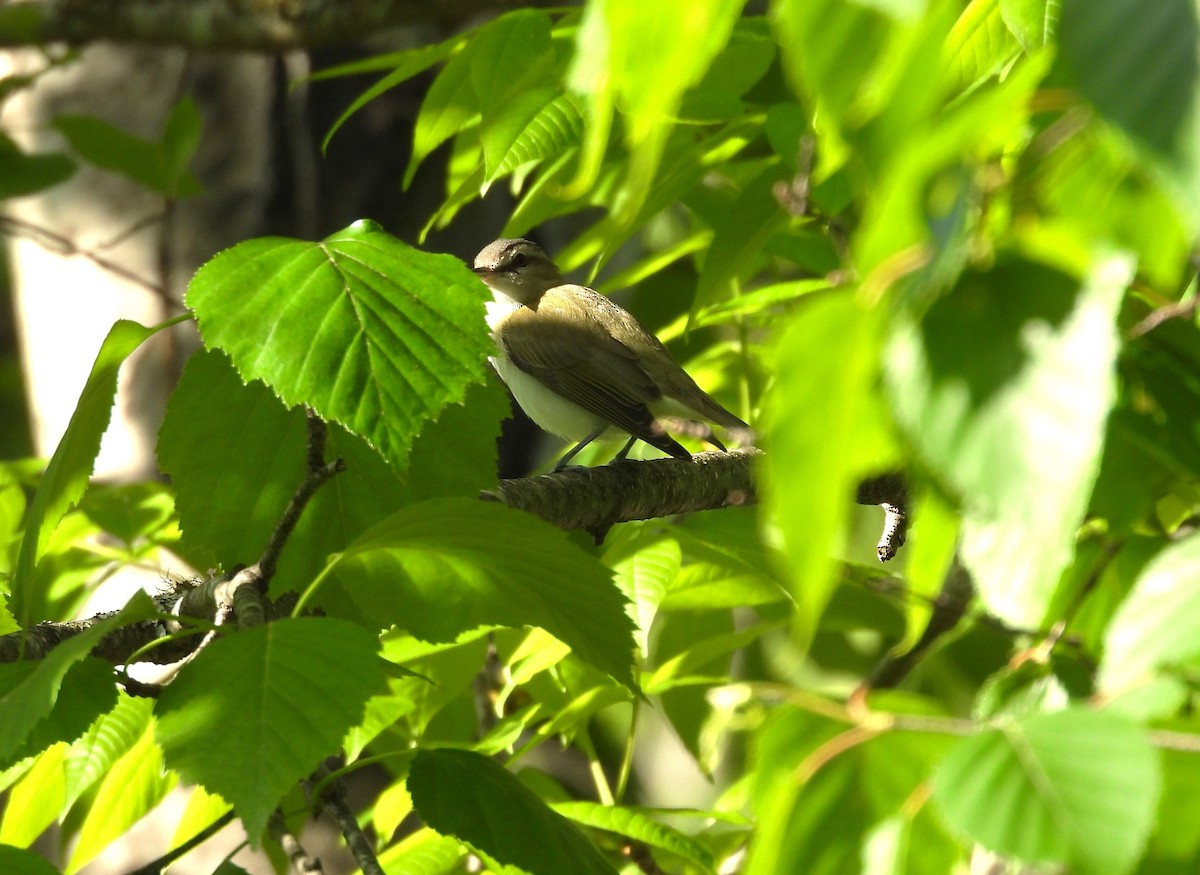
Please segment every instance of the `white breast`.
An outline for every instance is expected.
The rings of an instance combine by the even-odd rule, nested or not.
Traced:
[[[531,375],[523,371],[510,360],[500,338],[500,329],[506,319],[521,305],[501,294],[495,294],[495,300],[486,304],[486,316],[496,347],[496,354],[488,359],[526,414],[543,430],[569,440],[582,441],[605,424],[604,420],[551,390]]]

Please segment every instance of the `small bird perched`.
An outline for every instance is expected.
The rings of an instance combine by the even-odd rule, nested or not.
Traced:
[[[629,312],[588,287],[566,283],[555,265],[538,245],[526,239],[498,239],[483,249],[475,259],[474,270],[493,292],[494,300],[487,305],[487,318],[498,352],[489,359],[524,411],[544,430],[578,443],[553,468],[558,472],[585,446],[612,428],[632,436],[616,458],[623,458],[638,438],[676,458],[691,458],[687,450],[666,433],[657,416],[671,416],[714,423],[728,429],[749,431],[749,427],[699,388],[662,345]],[[705,438],[724,451],[724,446],[710,434]]]

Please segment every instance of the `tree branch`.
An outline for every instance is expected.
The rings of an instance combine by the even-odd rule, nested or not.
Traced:
[[[600,540],[615,523],[755,503],[757,498],[751,467],[762,451],[751,449],[731,452],[707,452],[694,455],[691,460],[670,458],[639,461],[624,461],[600,467],[576,467],[536,477],[502,480],[495,491],[481,493],[481,499],[495,501],[531,513],[563,529],[586,529]]]
[[[598,544],[616,523],[757,503],[754,465],[764,452],[753,448],[729,452],[707,452],[694,455],[690,460],[670,458],[638,461],[624,461],[599,467],[577,467],[535,477],[501,480],[495,491],[485,491],[479,496],[532,514],[564,530],[583,529],[592,533]],[[856,490],[856,503],[881,505],[885,512],[884,528],[877,550],[881,563],[892,559],[905,540],[908,522],[908,486],[902,474],[891,472],[863,481]]]
[[[304,509],[321,485],[346,467],[342,460],[324,461],[327,427],[314,413],[308,411],[308,436],[306,473],[281,516],[258,561],[233,573],[212,577],[200,583],[181,582],[155,598],[164,613],[216,622],[231,612],[240,628],[259,625],[282,610],[266,600],[266,586],[275,572],[277,562]],[[181,623],[149,621],[120,628],[105,636],[93,650],[94,655],[117,664],[126,664],[131,658],[163,664],[179,662],[198,650],[212,636],[196,637],[177,634],[185,629]],[[111,613],[82,620],[60,623],[42,623],[28,630],[0,636],[0,663],[43,657],[64,640],[80,633]],[[169,642],[160,646],[149,647],[163,641]]]
[[[897,472],[891,472],[866,480],[859,484],[856,494],[856,501],[860,504],[873,504],[881,506],[885,512],[885,520],[882,534],[877,546],[877,554],[880,561],[885,562],[893,558],[901,546],[905,543],[908,524],[908,489],[907,482],[903,475]]]
[[[171,864],[213,836],[233,820],[234,813],[231,809],[208,826],[177,847],[153,861],[129,873],[129,875],[160,875]]]
[[[184,47],[199,50],[242,50],[272,52],[344,43],[374,35],[384,28],[413,23],[431,23],[447,30],[458,28],[475,16],[533,3],[508,0],[437,0],[431,3],[415,3],[410,0],[256,0],[252,4],[222,0],[25,0],[0,6],[0,45],[8,47],[63,42],[77,45],[100,40]]]
[[[345,785],[340,777],[330,778],[331,773],[327,766],[321,766],[305,783],[305,789],[314,805],[319,805],[335,820],[350,850],[364,875],[385,875],[371,844],[347,802]]]

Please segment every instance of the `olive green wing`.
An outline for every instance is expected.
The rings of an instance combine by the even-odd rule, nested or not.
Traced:
[[[504,324],[502,336],[506,351],[515,365],[554,391],[624,431],[672,455],[687,456],[687,451],[661,429],[647,405],[662,397],[654,382],[639,365],[637,354],[609,335],[588,311],[587,299],[554,289],[544,295],[536,312],[525,309],[515,312]]]

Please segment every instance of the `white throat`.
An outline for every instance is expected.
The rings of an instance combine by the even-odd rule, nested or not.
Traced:
[[[502,324],[515,312],[523,306],[503,293],[493,290],[494,299],[486,304],[486,317],[497,351],[489,360],[522,409],[542,429],[565,439],[578,442],[587,438],[605,424],[604,420],[558,394],[521,369],[509,357],[501,339]]]

